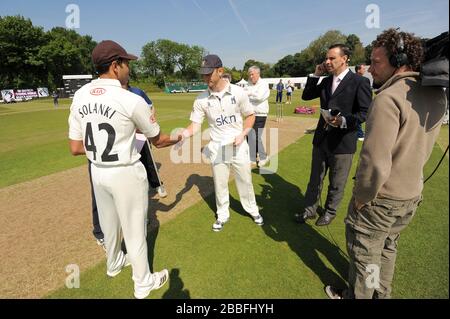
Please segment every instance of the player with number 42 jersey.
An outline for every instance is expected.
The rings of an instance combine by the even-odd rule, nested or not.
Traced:
[[[69,120],[70,129],[69,138],[73,140],[83,140],[86,151],[86,155],[91,162],[99,165],[112,166],[132,164],[138,160],[140,156],[135,147],[135,140],[134,133],[137,127],[148,139],[157,136],[160,131],[159,124],[150,122],[151,114],[147,104],[142,98],[133,93],[122,89],[118,81],[107,79],[98,79],[84,86],[75,94],[71,108]]]

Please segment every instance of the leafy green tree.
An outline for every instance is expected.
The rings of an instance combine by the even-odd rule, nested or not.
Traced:
[[[345,44],[348,46],[351,51],[350,63],[351,65],[355,65],[363,63],[365,63],[365,51],[363,46],[358,36],[354,34],[347,35],[347,39]]]
[[[356,45],[352,53],[352,54],[350,62],[351,65],[365,64],[366,59],[365,54],[365,49],[361,43],[360,43]]]
[[[358,36],[354,34],[349,34],[351,35],[348,35],[346,40],[344,44],[353,52],[354,51],[356,46],[359,44],[361,45],[361,42]]]
[[[191,46],[165,39],[160,39],[146,44],[142,50],[142,65],[147,75],[154,77],[161,74],[164,77],[169,77],[174,75],[176,70],[180,76],[186,80],[198,79],[198,70],[200,66],[202,58],[205,52],[203,48],[195,45]]]
[[[179,49],[179,44],[173,41],[165,39],[157,40],[157,50],[161,63],[162,70],[164,75],[170,75],[174,74],[175,70],[176,62],[176,57],[178,53]]]
[[[295,61],[294,68],[291,73],[291,76],[295,77],[299,77],[304,76],[312,72],[310,71],[311,66],[312,65],[308,64],[307,57],[305,54],[297,53],[294,56]]]
[[[46,35],[47,43],[40,48],[39,55],[41,59],[46,61],[45,66],[48,73],[48,81],[51,87],[55,86],[62,86],[62,76],[66,74],[92,74],[94,71],[91,59],[91,53],[96,44],[89,36],[82,36],[73,30],[68,30],[60,27],[56,27],[49,31]]]
[[[232,78],[231,82],[234,83],[238,82],[239,81],[244,77],[243,75],[244,75],[242,71],[238,70],[234,67],[230,69],[231,68],[224,67],[224,72],[230,74]],[[246,77],[246,75],[244,76]]]
[[[275,64],[273,69],[275,76],[292,76],[294,77],[305,76],[310,73],[314,72],[316,65],[322,63],[325,59],[329,47],[334,44],[340,43],[345,44],[347,40],[347,37],[339,31],[335,30],[330,30],[310,43],[309,46],[300,52],[290,56],[289,55],[283,58]]]
[[[27,88],[36,87],[45,84],[47,77],[45,67],[45,60],[38,54],[41,46],[46,43],[45,34],[42,28],[33,26],[32,21],[21,16],[8,16],[0,17],[0,88]]]
[[[91,53],[96,44],[90,36],[81,36],[77,32],[59,27],[53,29],[45,33],[41,27],[34,27],[31,20],[18,16],[0,17],[0,87],[5,88],[34,88],[40,86],[47,86],[53,89],[62,85],[62,74],[92,74],[94,70],[91,60]]]
[[[169,76],[174,74],[176,65],[176,56],[179,49],[179,44],[170,40],[164,39],[159,39],[159,40],[148,43],[143,47],[142,51],[143,65],[147,68],[150,75],[155,76],[161,72],[164,76]]]
[[[325,59],[329,46],[340,43],[344,44],[348,38],[339,31],[335,30],[332,30],[327,32],[314,41],[304,50],[308,61],[311,65],[308,70],[314,71],[316,65],[322,63]]]
[[[371,53],[373,49],[373,48],[372,44],[370,44],[365,47],[365,63],[368,65],[372,64],[371,63]]]
[[[290,76],[293,72],[295,67],[296,61],[295,57],[292,55],[287,55],[280,60],[273,66],[273,70],[276,76],[282,77],[286,76]]]
[[[146,78],[142,60],[131,60],[133,61],[129,61],[130,77],[130,79],[135,80],[135,81],[140,80]]]
[[[142,49],[142,55],[141,53],[142,61],[142,66],[144,70],[145,73],[149,76],[155,77],[162,69],[162,63],[158,55],[157,45],[155,41],[146,44]]]
[[[182,77],[187,80],[196,80],[199,78],[198,71],[201,65],[202,58],[205,54],[205,50],[202,47],[194,45],[195,46],[191,46],[184,44],[179,44],[178,50],[179,50],[176,61],[176,64],[180,71]]]
[[[238,70],[234,67],[233,67],[230,72],[230,73],[232,77],[232,82],[235,83],[241,80],[242,78],[242,71]]]

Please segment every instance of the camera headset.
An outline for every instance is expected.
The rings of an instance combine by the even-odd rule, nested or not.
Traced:
[[[408,65],[409,63],[408,57],[406,53],[404,51],[404,41],[402,35],[399,33],[400,38],[396,46],[396,51],[394,55],[393,53],[389,59],[390,64],[394,67],[396,68],[400,68],[401,66]]]

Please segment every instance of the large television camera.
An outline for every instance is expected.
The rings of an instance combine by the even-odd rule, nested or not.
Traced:
[[[421,66],[420,74],[422,86],[435,86],[449,88],[449,32],[447,31],[436,37],[431,39],[425,40],[423,44],[424,46],[425,59]]]

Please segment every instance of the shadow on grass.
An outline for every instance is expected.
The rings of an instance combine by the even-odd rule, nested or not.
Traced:
[[[154,256],[154,250],[159,231],[160,223],[157,217],[157,211],[168,212],[180,202],[184,194],[185,194],[195,186],[198,188],[199,193],[204,200],[210,205],[212,200],[214,203],[214,195],[210,195],[212,191],[214,194],[214,186],[212,177],[208,176],[201,176],[197,174],[191,174],[188,178],[183,189],[177,193],[174,201],[170,204],[166,205],[153,198],[150,199],[148,215],[147,237],[148,257],[150,270],[153,274],[154,270],[153,266]],[[190,293],[188,289],[184,289],[184,284],[180,276],[180,270],[176,268],[170,271],[169,278],[169,288],[162,297],[164,299],[191,299]]]
[[[191,299],[190,293],[188,289],[184,289],[184,284],[180,276],[180,270],[176,268],[170,271],[169,278],[169,289],[163,294],[162,299]]]
[[[211,208],[211,199],[215,208],[215,202],[214,195],[211,195],[211,192],[214,193],[214,187],[213,178],[209,176],[201,176],[197,174],[191,174],[188,178],[183,189],[178,192],[174,201],[167,205],[154,198],[150,198],[149,201],[147,233],[148,259],[151,272],[153,273],[154,250],[159,231],[160,223],[156,214],[158,211],[167,212],[174,208],[181,200],[184,194],[185,194],[195,186],[197,187],[200,195],[208,204]]]
[[[296,253],[302,262],[311,270],[315,273],[324,285],[345,286],[345,281],[341,278],[347,278],[348,265],[348,261],[340,252],[338,247],[320,234],[314,227],[306,223],[301,225],[294,222],[294,214],[304,208],[304,196],[299,188],[276,174],[265,174],[261,175],[266,183],[262,185],[262,191],[260,195],[256,194],[256,202],[260,208],[260,212],[264,219],[263,229],[269,237],[278,242],[286,242],[292,251]],[[231,198],[231,207],[237,212],[245,216],[251,218],[242,208],[239,201]],[[338,274],[326,266],[318,254],[322,254],[335,268]]]
[[[297,225],[294,220],[294,213],[301,211],[304,206],[304,196],[299,188],[276,174],[264,174],[263,177],[265,182],[262,186],[262,191],[260,195],[256,194],[256,201],[264,218],[265,222],[263,229],[268,236],[278,242],[286,242],[292,251],[296,253],[305,266],[315,273],[323,284],[329,284],[340,287],[347,285],[342,278],[347,278],[348,262],[340,252],[339,248],[325,237],[312,226],[308,224]],[[158,210],[167,211],[174,207],[192,187],[196,186],[202,198],[208,205],[212,212],[216,211],[213,179],[209,176],[201,176],[193,173],[187,180],[183,189],[176,195],[176,199],[172,204],[166,205],[159,203],[155,204]],[[148,251],[150,268],[153,273],[154,249],[159,230],[159,223],[156,214],[154,203],[149,213]],[[175,269],[171,271],[169,291],[165,293],[164,298],[189,298],[189,291],[182,291],[183,283],[179,275],[179,270]],[[243,209],[241,203],[230,195],[230,209],[246,217],[251,218]],[[333,265],[337,272],[329,268],[320,257],[320,253]]]
[[[159,211],[162,212],[168,212],[176,206],[182,199],[183,195],[190,191],[195,185],[198,189],[199,193],[203,199],[207,198],[212,193],[214,193],[214,187],[213,178],[209,176],[201,176],[197,174],[192,174],[187,178],[185,185],[182,190],[177,193],[174,201],[169,204],[165,204],[160,202],[158,198],[150,198],[149,203],[149,211],[152,211],[154,213]],[[149,216],[149,222],[153,221],[152,220],[150,214]]]

